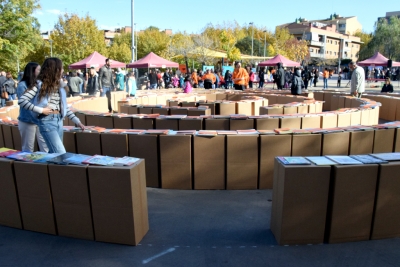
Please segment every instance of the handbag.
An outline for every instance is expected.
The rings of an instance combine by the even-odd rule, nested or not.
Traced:
[[[1,98],[4,99],[8,99],[9,97],[8,93],[5,89],[4,87],[1,92]]]

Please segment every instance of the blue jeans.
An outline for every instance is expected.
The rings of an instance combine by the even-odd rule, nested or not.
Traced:
[[[264,82],[262,81],[259,82],[259,87],[257,88],[263,88],[264,86]]]
[[[67,153],[63,144],[63,122],[60,114],[52,114],[47,116],[41,115],[39,117],[39,123],[38,121],[39,130],[45,141],[49,150],[49,153]]]
[[[328,78],[323,78],[324,86],[323,88],[326,89],[328,88]]]
[[[17,95],[15,94],[9,94],[9,96],[8,101],[15,100],[16,100]]]
[[[157,89],[158,84],[150,84],[150,88],[148,89]]]
[[[105,87],[101,88],[103,89],[100,95],[100,97],[102,97],[106,96],[108,100],[108,108],[109,112],[112,112],[111,97],[111,87]]]
[[[1,100],[0,105],[0,107],[2,107],[6,106],[6,99],[0,99]]]

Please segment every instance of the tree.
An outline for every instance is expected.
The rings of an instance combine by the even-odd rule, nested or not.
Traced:
[[[288,58],[297,62],[301,62],[303,60],[309,55],[308,42],[304,40],[297,40],[297,39],[293,37],[285,42],[284,46],[284,50]]]
[[[246,37],[238,41],[235,46],[239,49],[242,54],[251,55],[252,47],[252,37],[250,36],[246,36]],[[253,42],[253,55],[256,56],[263,56],[264,52],[264,44],[259,41],[258,39],[254,39]]]
[[[368,46],[373,37],[373,34],[364,32],[364,31],[359,30],[354,33],[354,36],[359,37],[361,42],[360,49],[357,56],[361,61],[370,57],[374,54],[374,51],[368,48]]]
[[[121,33],[120,35],[116,35],[110,47],[108,47],[108,56],[113,59],[122,62],[130,62],[132,59],[132,52],[131,48],[132,46],[131,33]]]
[[[220,34],[219,39],[220,37],[220,42],[222,47],[227,54],[227,57],[229,61],[233,61],[240,60],[241,56],[240,55],[240,50],[236,47],[235,46],[237,42],[237,40],[232,30],[223,30]]]
[[[138,33],[138,37],[137,48],[138,58],[141,58],[152,52],[162,57],[169,58],[171,56],[168,50],[168,46],[170,42],[170,37],[163,32],[161,32],[157,29],[146,29],[145,31]]]
[[[193,37],[193,42],[196,47],[194,51],[194,55],[198,61],[199,60],[202,63],[208,64],[214,60],[212,56],[212,51],[215,47],[214,41],[206,34],[204,33]]]
[[[195,48],[196,48],[194,43],[190,36],[185,33],[178,33],[173,36],[171,45],[171,49],[172,53],[176,56],[182,56],[185,60],[187,70],[189,70],[188,61],[189,55],[195,52]]]
[[[16,72],[19,64],[25,65],[29,59],[27,57],[29,53],[33,52],[35,46],[42,42],[39,29],[39,25],[37,19],[32,16],[33,12],[39,9],[40,7],[37,0],[3,0],[0,4],[0,65],[5,69],[14,73]]]
[[[65,67],[73,63],[81,60],[88,56],[95,51],[107,56],[107,51],[104,39],[104,32],[98,29],[96,22],[88,15],[82,18],[81,18],[76,14],[68,14],[59,15],[59,19],[55,26],[54,32],[52,33],[50,37],[53,41],[53,55],[59,57],[63,62]]]

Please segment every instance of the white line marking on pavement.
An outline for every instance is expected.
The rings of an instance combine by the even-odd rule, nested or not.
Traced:
[[[172,252],[175,251],[175,248],[171,248],[169,249],[164,251],[147,259],[143,260],[142,263],[145,264],[149,263],[151,261],[164,255]]]

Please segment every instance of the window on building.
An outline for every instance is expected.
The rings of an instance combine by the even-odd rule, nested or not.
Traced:
[[[337,45],[337,41],[335,41],[335,45]]]
[[[335,51],[334,53],[335,57],[337,53]]]
[[[310,48],[310,52],[314,52],[314,49],[312,48]]]
[[[332,55],[332,51],[330,51],[330,55]]]

